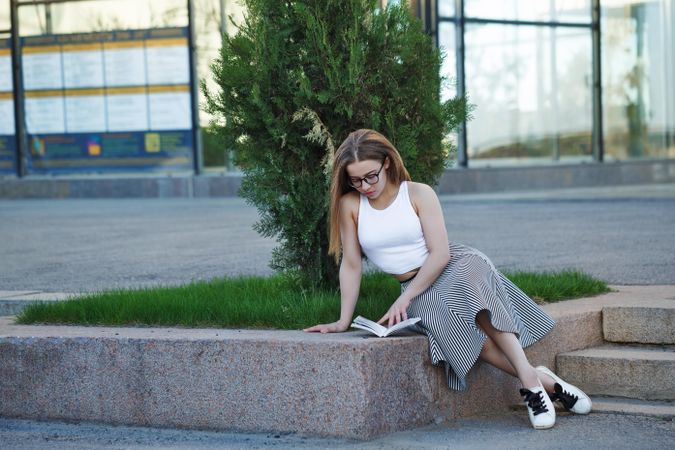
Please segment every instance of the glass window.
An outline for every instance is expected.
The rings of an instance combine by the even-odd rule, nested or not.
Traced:
[[[9,30],[11,25],[10,16],[10,0],[0,0],[0,30]]]
[[[105,31],[117,29],[140,29],[160,27],[187,26],[188,22],[186,2],[181,0],[166,0],[162,2],[154,2],[150,0],[102,0],[51,4],[51,34],[66,34],[71,33]],[[48,26],[45,22],[44,6],[23,6],[20,8],[21,32],[22,36],[46,33]]]
[[[11,43],[9,31],[11,26],[10,19],[10,0],[0,0],[0,31],[5,31],[5,33],[0,33],[0,135],[9,134],[8,130],[13,129],[13,117],[9,117],[13,110],[13,105],[10,105],[11,101],[8,93],[12,91]],[[3,145],[0,141],[0,152],[1,154]],[[10,128],[9,124],[10,119],[12,123]]]
[[[672,30],[675,20],[675,12],[670,1],[646,1],[614,0],[610,2],[602,2],[602,55],[603,111],[605,146],[605,158],[611,159],[675,157],[675,144],[672,139],[675,134],[675,75],[673,71],[673,37]]]
[[[500,1],[488,0],[465,0],[465,17],[477,18],[509,20],[572,22],[591,23],[591,0],[504,0]]]
[[[453,17],[455,14],[455,0],[438,0],[438,13],[439,17]]]
[[[9,0],[0,0],[0,30],[5,32],[0,33],[0,177],[4,175],[15,174],[15,153],[14,136],[15,132],[14,109],[14,104],[12,94],[13,89],[12,78],[11,53],[11,47],[9,30],[11,25],[10,20],[10,9]]]
[[[589,29],[485,24],[467,26],[465,38],[466,52],[465,72],[467,93],[475,108],[472,120],[467,123],[468,156],[471,166],[522,162],[535,163],[555,160],[578,161],[592,159],[591,131],[592,127],[591,52],[591,33]]]
[[[440,22],[438,30],[439,47],[444,57],[441,68],[441,76],[445,79],[441,88],[441,99],[444,101],[457,96],[456,82],[457,78],[456,66],[455,31],[455,25],[451,22]]]

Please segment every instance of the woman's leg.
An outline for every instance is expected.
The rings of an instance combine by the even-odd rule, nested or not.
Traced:
[[[480,327],[490,338],[485,344],[489,347],[481,353],[481,357],[490,363],[510,374],[519,378],[524,388],[529,389],[538,386],[540,380],[547,392],[554,392],[553,386],[555,381],[547,375],[536,371],[529,362],[519,341],[513,333],[503,332],[494,328],[490,322],[488,312],[484,310],[479,313],[476,318],[476,322]],[[509,365],[504,365],[504,360],[508,361]]]
[[[518,377],[516,371],[511,364],[506,356],[490,337],[488,336],[479,356],[482,360],[499,369],[515,377]]]
[[[524,398],[531,424],[536,429],[544,429],[551,428],[555,423],[555,410],[551,400],[546,392],[547,388],[543,385],[538,376],[538,373],[529,363],[519,342],[514,333],[503,332],[494,328],[490,322],[488,310],[483,310],[476,316],[476,322],[487,335],[508,361],[515,374],[520,380],[524,389],[520,389],[520,393]]]

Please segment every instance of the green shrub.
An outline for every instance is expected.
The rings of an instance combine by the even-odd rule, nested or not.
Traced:
[[[203,127],[200,131],[202,140],[203,158],[203,163],[205,167],[225,167],[227,164],[227,157],[228,153],[227,149],[223,146],[218,137],[218,135],[211,130]]]
[[[445,138],[463,120],[466,110],[464,99],[454,99],[444,103],[440,101],[440,54],[406,5],[379,9],[377,0],[244,0],[248,15],[234,37],[225,36],[219,57],[212,67],[219,90],[211,93],[202,85],[207,98],[207,110],[217,118],[212,125],[226,147],[235,150],[235,162],[245,172],[240,195],[258,208],[261,217],[255,228],[265,237],[276,237],[280,243],[273,253],[271,267],[296,277],[307,286],[335,285],[337,281],[335,263],[328,253],[327,221],[329,174],[334,150],[352,130],[371,127],[385,134],[399,150],[412,177],[416,180],[434,184],[444,169],[451,146]]]

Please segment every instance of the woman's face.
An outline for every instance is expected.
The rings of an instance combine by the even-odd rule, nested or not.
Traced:
[[[375,199],[381,194],[385,187],[387,182],[387,176],[386,171],[389,166],[389,161],[387,157],[384,161],[380,160],[369,160],[357,161],[347,165],[346,170],[349,183],[353,187],[359,192],[371,199]]]

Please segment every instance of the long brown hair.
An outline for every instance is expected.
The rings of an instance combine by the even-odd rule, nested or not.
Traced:
[[[337,150],[334,157],[330,193],[329,249],[329,254],[334,254],[338,263],[341,255],[341,241],[339,225],[340,201],[342,196],[355,189],[349,185],[346,167],[353,162],[368,160],[384,161],[388,157],[390,162],[387,171],[387,178],[397,185],[405,180],[410,181],[411,179],[398,152],[391,142],[384,136],[376,131],[369,129],[361,129],[351,132]]]

